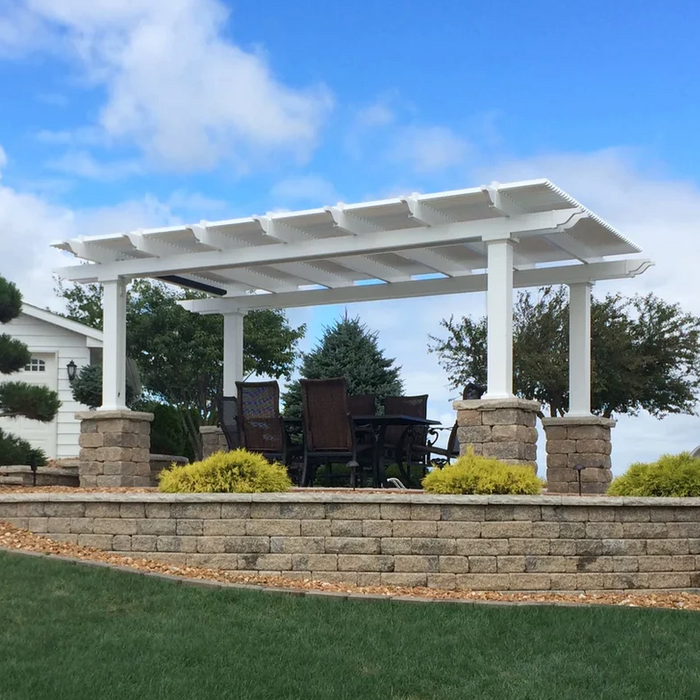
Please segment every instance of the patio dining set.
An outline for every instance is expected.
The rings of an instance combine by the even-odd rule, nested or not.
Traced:
[[[283,463],[298,486],[313,486],[318,466],[324,465],[331,485],[334,465],[348,465],[350,473],[350,486],[366,486],[366,475],[371,474],[373,487],[399,486],[415,487],[415,472],[424,475],[432,463],[445,464],[458,455],[457,425],[445,429],[426,417],[428,395],[410,396],[387,396],[380,402],[374,394],[348,395],[345,378],[301,380],[301,417],[283,416],[280,412],[280,391],[277,381],[251,382],[236,382],[237,396],[221,396],[218,400],[219,424],[225,436],[229,450],[241,448],[264,455],[268,460]],[[401,478],[386,479],[386,463],[396,464]],[[436,446],[440,430],[449,430],[447,447]]]

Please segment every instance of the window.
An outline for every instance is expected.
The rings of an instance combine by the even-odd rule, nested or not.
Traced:
[[[36,358],[32,358],[30,363],[25,366],[25,371],[32,372],[46,372],[46,366],[44,361]]]

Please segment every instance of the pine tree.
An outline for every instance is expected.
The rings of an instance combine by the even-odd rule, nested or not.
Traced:
[[[61,404],[56,392],[42,386],[35,386],[22,382],[1,382],[0,387],[0,417],[24,417],[43,422],[52,422]],[[30,351],[25,344],[7,334],[0,334],[0,374],[7,375],[16,373],[31,361]],[[31,454],[35,455],[39,464],[45,462],[45,456],[41,450],[32,449],[28,442],[0,430],[0,465],[28,463]],[[17,286],[0,276],[0,324],[7,324],[21,313],[22,297]]]
[[[402,394],[403,384],[400,378],[400,367],[394,367],[395,360],[386,357],[378,345],[378,334],[369,330],[358,318],[351,319],[346,316],[325,328],[320,342],[314,350],[303,355],[300,371],[300,377],[308,379],[324,379],[342,377],[346,378],[348,394],[375,394],[380,401],[389,396]],[[301,394],[300,385],[297,381],[292,383],[283,397],[286,415],[297,416],[301,414]]]

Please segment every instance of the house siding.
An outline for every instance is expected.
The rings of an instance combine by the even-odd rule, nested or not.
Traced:
[[[79,452],[78,439],[81,424],[74,418],[77,411],[86,411],[87,407],[73,400],[66,368],[71,359],[79,368],[90,363],[90,350],[87,337],[78,333],[22,313],[20,316],[3,326],[3,331],[26,344],[32,353],[52,353],[56,354],[57,370],[57,389],[62,405],[55,420],[56,424],[56,446],[53,454],[47,454],[51,458],[66,458],[77,457]],[[12,432],[11,422],[3,422],[2,426]],[[20,379],[22,375],[18,374],[11,377]]]

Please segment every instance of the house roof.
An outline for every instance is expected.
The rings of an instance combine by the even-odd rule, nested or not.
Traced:
[[[284,307],[444,293],[476,291],[484,285],[488,241],[510,236],[513,242],[515,271],[522,284],[556,284],[571,279],[571,267],[584,268],[574,274],[590,281],[630,276],[644,272],[650,261],[608,261],[608,257],[639,253],[641,249],[549,180],[533,180],[428,194],[419,194],[374,201],[234,219],[79,238],[57,242],[52,245],[90,262],[56,271],[65,278],[85,282],[138,277],[156,278],[203,290],[226,299],[227,304],[241,308]]]
[[[84,336],[101,343],[103,339],[103,332],[86,325],[64,317],[48,310],[23,302],[22,307],[22,313],[34,318]]]

